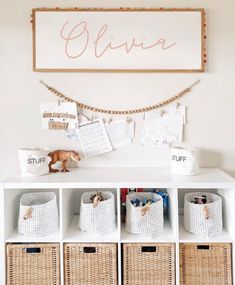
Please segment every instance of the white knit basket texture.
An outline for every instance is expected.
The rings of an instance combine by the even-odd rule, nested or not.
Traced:
[[[151,239],[156,237],[162,234],[163,232],[164,219],[163,214],[163,201],[162,197],[154,193],[144,192],[139,193],[135,193],[127,195],[126,202],[126,230],[131,233],[143,235]],[[143,202],[145,197],[148,199],[152,198],[157,199],[155,203],[149,205],[144,215],[143,214],[143,207],[136,207],[132,205],[131,200],[136,199],[136,198]]]
[[[111,233],[116,227],[115,209],[114,194],[109,191],[103,191],[102,194],[105,200],[98,203],[98,204],[95,208],[90,200],[91,196],[98,192],[87,192],[82,194],[81,200],[80,217],[79,226],[82,231],[92,234],[99,235],[105,235]]]
[[[58,212],[56,196],[55,192],[40,192],[36,193],[28,193],[21,196],[20,202],[20,206],[18,222],[18,231],[19,233],[29,237],[36,237],[45,236],[50,234],[58,230]]]
[[[222,219],[222,198],[216,194],[203,192],[194,192],[185,194],[184,203],[184,226],[186,230],[199,236],[204,237],[212,237],[218,235],[222,233],[223,224]],[[201,196],[203,195],[207,196],[208,204],[196,204],[192,203],[195,196]]]

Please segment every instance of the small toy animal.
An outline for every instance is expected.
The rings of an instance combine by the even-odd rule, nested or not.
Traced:
[[[103,198],[102,192],[98,192],[95,194],[91,195],[90,200],[93,204],[93,206],[94,208],[98,206],[98,204],[102,201],[104,201],[104,196]]]
[[[57,162],[62,162],[62,168],[61,172],[69,172],[69,171],[66,167],[67,160],[70,159],[74,161],[80,161],[80,156],[78,152],[74,151],[59,150],[55,150],[55,151],[49,153],[48,155],[51,159],[50,163],[49,164],[49,171],[53,173],[60,171],[57,169],[52,168],[52,164],[53,165]]]

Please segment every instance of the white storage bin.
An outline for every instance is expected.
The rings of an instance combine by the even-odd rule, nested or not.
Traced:
[[[58,230],[58,211],[56,198],[56,194],[53,192],[41,192],[39,193],[31,193],[23,194],[20,200],[20,208],[18,222],[18,231],[19,233],[29,237],[38,237],[48,235]]]
[[[174,174],[183,175],[195,175],[199,173],[199,149],[193,148],[194,147],[180,146],[173,146],[171,149],[171,169]]]
[[[80,219],[79,225],[82,232],[83,231],[91,234],[102,235],[108,234],[116,229],[115,212],[115,207],[114,194],[108,191],[103,191],[102,194],[104,201],[99,202],[96,207],[92,204],[90,200],[91,196],[98,192],[88,192],[83,194],[81,198]]]
[[[126,230],[131,233],[145,235],[146,237],[153,238],[158,236],[162,234],[164,221],[163,214],[163,202],[162,197],[154,193],[143,192],[141,193],[135,193],[127,195],[126,202]],[[156,202],[147,206],[143,207],[136,207],[132,205],[131,200],[138,198],[139,200],[143,202],[145,197],[148,199],[155,198]]]
[[[51,159],[48,155],[49,151],[48,149],[32,148],[23,148],[25,149],[20,149],[18,150],[18,154],[21,171],[22,176],[38,176],[45,175],[49,173],[49,169],[48,165],[51,160]]]
[[[222,198],[216,194],[203,192],[196,192],[190,193],[185,194],[184,203],[184,226],[186,230],[199,236],[204,237],[212,237],[218,235],[222,233]],[[192,203],[195,196],[201,196],[203,195],[207,196],[208,204],[196,204]]]

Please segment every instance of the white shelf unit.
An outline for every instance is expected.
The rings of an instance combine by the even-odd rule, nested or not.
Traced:
[[[23,243],[56,242],[60,243],[61,253],[61,285],[64,285],[63,266],[63,243],[86,242],[99,242],[101,243],[110,242],[118,244],[119,285],[122,284],[121,278],[122,274],[121,261],[121,247],[122,243],[151,242],[171,242],[175,244],[176,252],[176,285],[180,285],[179,280],[179,242],[204,242],[208,243],[215,242],[225,242],[232,243],[234,256],[235,248],[235,181],[225,173],[218,169],[201,169],[199,175],[191,176],[184,176],[172,175],[170,169],[154,168],[80,168],[73,169],[68,173],[59,173],[38,177],[23,177],[19,174],[12,177],[0,184],[1,196],[1,213],[0,217],[1,227],[1,251],[0,270],[1,274],[0,284],[5,284],[5,258],[5,246],[7,242],[16,243]],[[164,223],[164,231],[162,235],[153,240],[146,239],[145,237],[131,234],[126,232],[124,226],[121,222],[121,213],[120,188],[150,188],[165,189],[169,196],[169,213]],[[56,193],[58,203],[60,223],[58,231],[51,235],[41,238],[27,238],[17,233],[17,224],[20,196],[25,192],[52,191]],[[203,190],[219,194],[222,198],[223,202],[223,220],[224,226],[223,233],[219,236],[209,239],[205,238],[201,238],[186,231],[183,226],[183,199],[185,193]],[[80,202],[81,194],[86,191],[94,190],[95,189],[104,191],[109,190],[115,194],[117,222],[116,230],[110,234],[105,236],[94,236],[80,231],[78,226]],[[235,255],[233,262],[235,265]]]

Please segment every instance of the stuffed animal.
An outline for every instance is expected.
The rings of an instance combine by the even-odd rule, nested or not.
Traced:
[[[78,152],[74,151],[59,150],[55,150],[55,151],[49,153],[48,155],[51,159],[50,163],[49,164],[49,171],[53,173],[60,171],[57,169],[52,168],[52,164],[53,165],[58,162],[60,162],[62,163],[62,167],[61,172],[69,172],[69,171],[66,167],[67,160],[70,159],[74,161],[80,161],[80,156]]]

